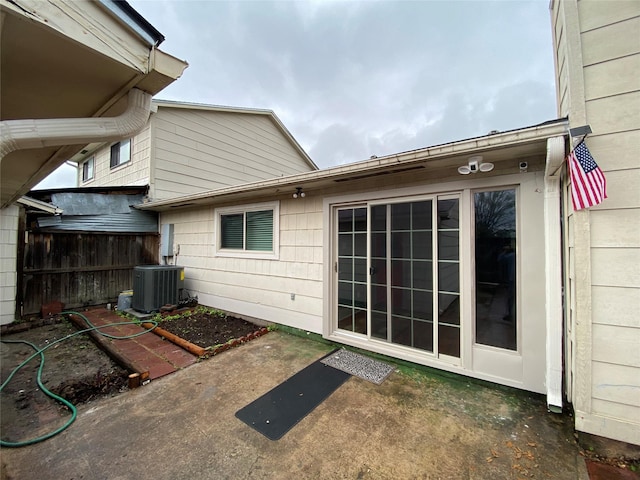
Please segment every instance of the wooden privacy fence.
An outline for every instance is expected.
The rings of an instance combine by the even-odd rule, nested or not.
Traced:
[[[40,313],[42,305],[59,300],[68,309],[102,304],[116,301],[120,292],[133,288],[133,268],[138,265],[157,264],[159,241],[158,234],[70,232],[27,232],[24,245],[22,272],[18,271],[19,282],[17,304],[22,317]]]

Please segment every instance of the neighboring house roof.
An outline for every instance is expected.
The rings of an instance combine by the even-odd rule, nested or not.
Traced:
[[[495,163],[495,173],[512,170],[514,165],[505,166],[516,159],[535,158],[545,158],[547,150],[547,138],[567,135],[568,124],[566,119],[556,119],[533,126],[502,132],[493,132],[488,135],[399,153],[321,170],[240,185],[164,200],[153,201],[137,206],[141,209],[159,211],[220,203],[243,202],[262,196],[275,196],[294,193],[296,187],[302,187],[307,194],[315,189],[322,189],[344,182],[352,182],[375,176],[406,173],[410,175],[417,171],[456,175],[459,166],[467,163],[468,157],[472,155],[483,155],[484,161]],[[515,172],[519,171],[516,163]]]
[[[107,133],[89,134],[81,128],[66,128],[67,122],[117,117],[133,107],[129,92],[134,89],[149,97],[156,94],[180,76],[188,64],[157,49],[164,37],[125,2],[108,0],[75,2],[62,2],[55,0],[0,0],[2,23],[0,34],[2,72],[0,94],[0,131],[2,135],[0,169],[0,208],[10,205],[88,143],[105,139],[118,133],[118,127]]]
[[[55,216],[47,215],[35,215],[35,221],[38,229],[75,231],[138,233],[158,233],[157,217],[155,213],[136,210],[132,207],[142,202],[147,189],[143,187],[122,187],[100,188],[89,188],[59,189],[32,191],[31,195],[36,196],[42,200],[32,200],[48,206],[46,200],[58,206],[61,214]]]

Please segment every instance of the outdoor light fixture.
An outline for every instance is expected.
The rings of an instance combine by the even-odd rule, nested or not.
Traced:
[[[302,187],[297,187],[295,193],[293,193],[293,198],[295,199],[299,198],[303,198],[306,196],[305,192],[302,191]]]
[[[463,175],[467,175],[471,173],[484,172],[488,172],[494,169],[494,164],[488,162],[484,163],[482,160],[483,156],[474,156],[469,158],[468,163],[469,164],[458,167],[458,172]]]

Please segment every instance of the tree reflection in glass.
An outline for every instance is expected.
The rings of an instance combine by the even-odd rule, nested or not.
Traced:
[[[476,323],[476,343],[512,350],[517,350],[516,273],[517,258],[516,245],[516,189],[505,190],[477,192],[474,196],[475,222],[475,271]]]

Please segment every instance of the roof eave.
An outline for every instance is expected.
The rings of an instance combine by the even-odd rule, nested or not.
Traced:
[[[517,130],[508,131],[400,153],[325,169],[246,184],[232,186],[169,199],[153,201],[136,207],[141,209],[158,211],[207,203],[212,204],[237,194],[253,192],[257,194],[266,189],[300,185],[309,182],[324,179],[334,179],[381,170],[392,166],[396,168],[401,165],[408,167],[415,163],[457,156],[462,156],[544,140],[549,138],[568,134],[568,123],[566,119],[559,120]]]
[[[98,0],[100,4],[118,18],[130,28],[142,39],[147,42],[152,46],[159,46],[166,38],[125,0]]]

